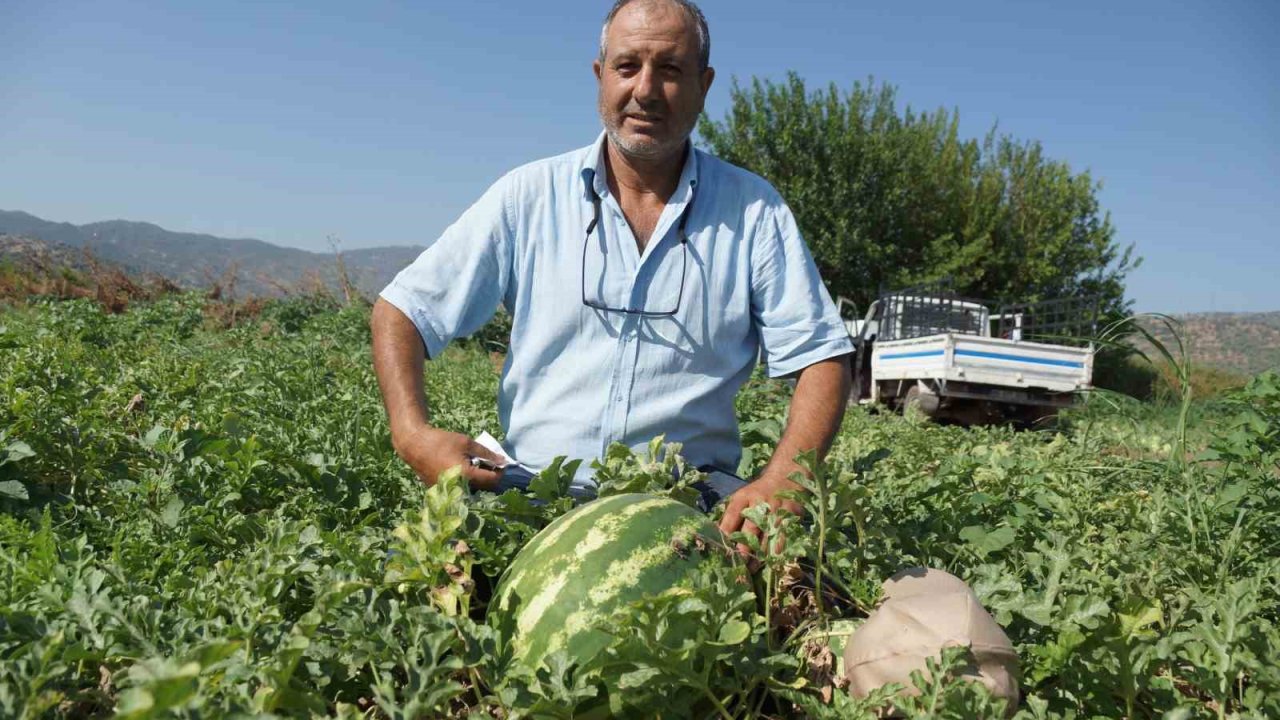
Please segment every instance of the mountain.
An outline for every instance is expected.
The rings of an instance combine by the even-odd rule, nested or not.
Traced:
[[[220,282],[226,290],[227,280],[235,276],[234,295],[274,295],[320,282],[332,289],[338,289],[337,255],[330,253],[318,253],[278,246],[255,239],[232,239],[203,234],[174,232],[149,223],[117,220],[78,225],[47,221],[24,212],[0,211],[0,236],[9,235],[0,245],[0,258],[21,255],[40,258],[44,266],[83,267],[86,248],[92,256],[134,274],[157,273],[184,287],[206,287]],[[1280,311],[1255,313],[1196,313],[1177,316],[1196,363],[1247,375],[1280,368]],[[421,252],[421,247],[387,246],[341,252],[349,280],[367,297],[372,297]],[[49,244],[42,249],[32,238]]]
[[[77,249],[60,242],[36,239],[31,237],[0,232],[0,267],[10,268],[28,275],[52,276],[66,269],[78,272],[86,272],[92,270],[90,257],[81,249]],[[127,267],[101,260],[99,267],[129,275],[142,275],[136,268]]]
[[[205,287],[219,282],[225,287],[232,278],[236,295],[274,295],[319,282],[331,287],[338,287],[337,256],[278,246],[255,239],[232,239],[203,234],[170,231],[150,223],[116,220],[77,225],[48,221],[21,211],[0,211],[0,234],[33,238],[74,248],[86,249],[96,257],[135,271],[159,274],[184,287]],[[350,280],[364,295],[372,297],[401,269],[421,253],[422,247],[390,246],[343,251],[341,255]]]
[[[1182,325],[1182,331],[1190,348],[1191,358],[1197,363],[1250,376],[1272,369],[1280,370],[1280,310],[1269,312],[1235,313],[1224,312],[1187,314],[1175,317]]]

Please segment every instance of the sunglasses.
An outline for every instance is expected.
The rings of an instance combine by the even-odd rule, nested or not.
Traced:
[[[583,304],[589,308],[609,312],[616,312],[644,317],[670,317],[677,313],[681,305],[687,270],[688,252],[688,238],[686,227],[696,194],[695,185],[691,187],[691,197],[683,210],[677,228],[682,250],[682,265],[680,287],[675,307],[668,311],[655,311],[642,308],[631,308],[613,307],[598,301],[588,299],[585,281],[585,271],[587,251],[592,233],[599,224],[601,213],[601,198],[594,188],[591,187],[594,215],[586,230],[583,247],[581,287]]]

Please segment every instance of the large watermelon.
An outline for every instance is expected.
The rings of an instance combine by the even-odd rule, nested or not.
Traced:
[[[720,532],[706,516],[675,500],[646,494],[625,494],[602,498],[581,506],[554,521],[523,548],[500,579],[488,612],[488,619],[511,649],[514,662],[533,670],[551,653],[564,648],[573,660],[584,664],[606,645],[610,636],[593,626],[607,620],[613,612],[646,595],[654,595],[687,582],[693,569],[701,563],[725,557]]]

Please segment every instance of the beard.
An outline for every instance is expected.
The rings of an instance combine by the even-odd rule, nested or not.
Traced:
[[[697,113],[690,114],[688,118],[681,118],[674,113],[665,113],[656,133],[651,135],[624,131],[623,125],[628,114],[645,115],[645,111],[632,101],[621,112],[605,106],[604,98],[600,96],[598,109],[610,141],[623,155],[640,159],[652,160],[682,151],[696,124]]]

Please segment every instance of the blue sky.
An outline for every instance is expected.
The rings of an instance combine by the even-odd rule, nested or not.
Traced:
[[[591,64],[607,2],[189,2],[2,0],[0,18],[0,207],[76,223],[117,218],[149,221],[168,227],[322,250],[331,234],[346,247],[427,242],[438,234],[494,180],[514,165],[587,144],[599,131]],[[1133,243],[1145,263],[1130,276],[1129,293],[1141,312],[1280,310],[1280,54],[1273,36],[1280,27],[1280,3],[1263,0],[1228,2],[972,2],[860,3],[705,0],[719,76],[707,103],[712,118],[723,118],[733,77],[779,79],[794,69],[813,87],[874,77],[898,86],[900,99],[918,109],[959,108],[965,135],[980,136],[996,122],[1002,132],[1043,142],[1046,153],[1098,178],[1121,243]]]

